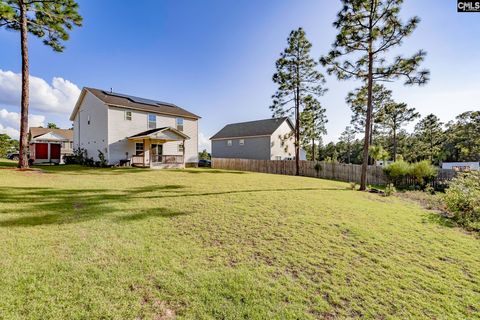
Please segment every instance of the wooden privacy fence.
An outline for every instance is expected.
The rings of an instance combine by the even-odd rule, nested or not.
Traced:
[[[291,160],[263,160],[241,159],[219,158],[212,158],[212,168],[219,169],[235,170],[288,175],[295,175],[295,161]],[[360,183],[361,171],[361,165],[326,162],[306,161],[302,160],[299,164],[299,174],[302,176],[313,177],[351,182],[355,182]],[[383,185],[388,182],[381,166],[369,166],[367,173],[367,184],[376,185]]]

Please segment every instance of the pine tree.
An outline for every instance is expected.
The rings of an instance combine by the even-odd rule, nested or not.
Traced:
[[[363,86],[363,87],[356,89],[348,94],[346,100],[347,104],[349,104],[352,112],[352,116],[351,123],[358,133],[364,133],[366,124],[368,97],[368,86]],[[392,91],[387,89],[384,85],[378,84],[374,84],[372,92],[372,104],[373,108],[372,113],[372,120],[370,124],[370,129],[369,144],[372,144],[374,135],[377,134],[381,122],[380,115],[386,104],[392,102]]]
[[[67,31],[72,29],[74,25],[80,26],[82,22],[82,18],[78,13],[78,4],[73,0],[4,0],[0,2],[0,26],[10,30],[20,31],[22,67],[21,121],[20,126],[20,154],[19,167],[24,168],[28,167],[28,118],[29,96],[29,68],[28,45],[28,33],[42,39],[44,44],[53,48],[54,51],[61,52],[65,49],[61,42],[69,40],[69,35]]]
[[[325,82],[324,76],[316,69],[318,64],[310,55],[312,44],[309,42],[303,29],[300,28],[291,32],[287,40],[288,46],[281,54],[279,59],[276,62],[276,72],[273,76],[273,82],[279,86],[276,92],[272,97],[273,103],[270,108],[274,117],[283,116],[293,114],[295,119],[295,130],[294,135],[295,147],[296,175],[299,175],[299,160],[300,128],[300,116],[302,109],[305,105],[305,98],[310,95],[316,98],[325,92],[323,85]]]
[[[304,100],[304,108],[300,116],[300,121],[301,135],[302,145],[306,147],[311,143],[311,156],[312,160],[315,160],[315,147],[317,141],[320,146],[321,142],[322,135],[326,135],[327,131],[325,126],[328,121],[325,114],[326,110],[321,105],[319,101],[309,94]]]
[[[366,190],[366,178],[370,135],[373,107],[372,93],[375,82],[382,81],[392,81],[401,78],[406,78],[405,84],[425,84],[428,80],[429,74],[428,70],[417,71],[426,54],[421,50],[408,59],[398,55],[391,63],[387,62],[388,52],[393,48],[402,44],[404,38],[412,34],[419,22],[419,17],[412,17],[406,24],[400,20],[400,10],[403,0],[342,0],[343,6],[334,25],[339,31],[333,46],[333,50],[320,59],[323,65],[328,66],[328,74],[335,74],[339,80],[354,79],[363,81],[367,88],[367,108],[360,190]]]
[[[388,128],[392,134],[393,152],[393,161],[396,162],[397,150],[397,134],[401,127],[419,117],[420,117],[419,113],[415,111],[415,108],[408,108],[406,103],[396,103],[392,101],[392,102],[386,104],[378,116],[380,121],[384,127]]]
[[[429,114],[418,123],[415,127],[415,133],[418,143],[417,148],[417,152],[424,158],[428,158],[432,164],[438,157],[444,137],[443,128],[443,124],[438,117],[433,114]]]
[[[354,142],[355,138],[355,130],[351,127],[349,126],[348,125],[342,133],[339,140],[345,144],[347,153],[347,163],[350,164],[351,162],[351,157],[352,143]]]

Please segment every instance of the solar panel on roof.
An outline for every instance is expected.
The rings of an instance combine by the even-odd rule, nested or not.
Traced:
[[[103,91],[104,94],[112,96],[115,96],[128,99],[133,102],[138,103],[156,106],[161,106],[176,107],[174,104],[158,101],[128,95],[110,92]]]

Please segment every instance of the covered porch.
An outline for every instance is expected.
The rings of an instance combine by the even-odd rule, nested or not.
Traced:
[[[131,165],[134,166],[148,168],[185,168],[185,140],[191,139],[187,135],[180,131],[170,127],[164,127],[148,130],[127,138],[127,139],[135,144],[135,154],[131,156],[130,161]],[[164,145],[169,142],[179,142],[180,145],[176,153],[168,154]]]

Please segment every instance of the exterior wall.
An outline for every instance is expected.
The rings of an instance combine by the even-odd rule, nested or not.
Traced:
[[[102,151],[108,160],[109,153],[108,155],[107,129],[108,131],[107,120],[108,114],[107,109],[103,103],[91,93],[87,92],[75,117],[74,122],[74,148],[78,148],[78,147],[86,149],[89,157],[93,157],[94,160],[98,161],[98,150]],[[88,123],[88,118],[90,115],[90,126]]]
[[[135,142],[130,141],[126,138],[144,131],[148,130],[148,112],[121,108],[122,107],[108,107],[108,121],[109,133],[108,137],[109,153],[109,164],[117,164],[122,159],[126,159],[126,152],[128,152],[128,158],[135,154]],[[188,119],[184,118],[184,128],[183,132],[191,138],[185,141],[185,162],[198,162],[198,121],[194,119]],[[157,114],[156,121],[157,128],[162,127],[169,127],[176,128],[176,121],[177,117]],[[177,142],[168,142],[163,145],[163,155],[182,155],[177,146],[183,142],[179,141]],[[125,120],[125,111],[129,110],[132,114],[132,120]],[[146,151],[149,147],[148,142],[145,146]],[[149,155],[147,151],[147,160]]]
[[[442,165],[442,169],[450,169],[458,171],[469,170],[480,170],[480,166],[479,162],[443,162]]]
[[[286,120],[284,121],[271,136],[270,145],[270,160],[284,160],[290,158],[294,159],[295,155],[295,147],[293,134],[288,140],[281,140],[285,135],[291,133],[292,129]],[[277,158],[280,157],[280,159]]]
[[[228,139],[212,140],[212,157],[217,158],[234,158],[249,159],[270,160],[270,136],[261,136],[259,137],[249,137],[243,138],[244,142],[244,145],[240,145],[239,142],[240,139]],[[232,140],[232,145],[230,146],[226,145],[228,140]]]

